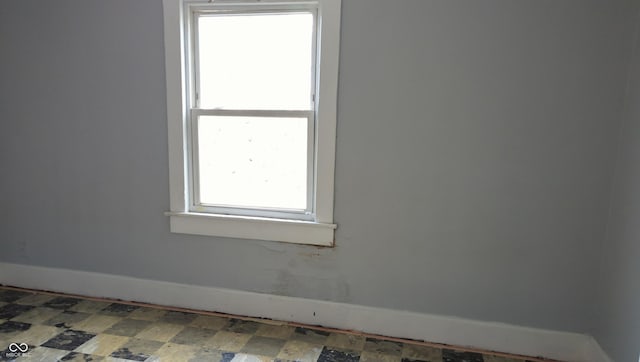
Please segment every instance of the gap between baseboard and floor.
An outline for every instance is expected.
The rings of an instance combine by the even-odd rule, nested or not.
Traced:
[[[541,357],[570,362],[612,362],[591,336],[576,333],[548,330],[491,322],[357,305],[200,286],[83,271],[4,263],[0,263],[0,284],[10,286],[72,294],[84,296],[124,300],[166,306],[285,321],[345,330],[352,330],[370,334],[423,341],[445,345],[450,345],[485,351],[496,351],[524,356]]]

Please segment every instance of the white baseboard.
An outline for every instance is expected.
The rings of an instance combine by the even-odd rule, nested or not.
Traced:
[[[136,278],[82,271],[50,268],[4,263],[0,263],[0,284],[96,297],[103,297],[170,306],[295,322],[389,336],[531,356],[538,356],[572,362],[611,362],[593,339],[588,335],[539,329],[489,322],[348,304],[273,295]]]

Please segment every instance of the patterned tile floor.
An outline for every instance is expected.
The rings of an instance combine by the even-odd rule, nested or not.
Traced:
[[[196,313],[101,301],[0,287],[0,361],[186,361],[234,362],[239,361],[288,361],[331,362],[335,361],[424,362],[521,362],[525,360],[456,350],[451,347],[438,348],[410,341],[390,340],[345,332],[311,328],[267,320],[243,319],[209,313]]]

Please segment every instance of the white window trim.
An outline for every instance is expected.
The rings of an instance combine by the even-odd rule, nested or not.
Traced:
[[[184,0],[163,0],[168,131],[170,198],[170,211],[165,213],[170,219],[170,232],[191,234],[276,241],[325,246],[333,246],[336,226],[333,222],[334,179],[337,103],[341,0],[315,0],[318,6],[318,35],[319,48],[317,52],[318,74],[315,144],[315,221],[307,221],[189,212],[189,198],[187,169],[188,155],[186,148],[186,137],[188,117],[187,91],[185,87],[186,73],[184,50]],[[243,1],[229,0],[216,0],[216,3],[237,3]],[[263,3],[283,4],[281,0],[262,0]],[[310,1],[289,0],[285,2],[309,3]]]

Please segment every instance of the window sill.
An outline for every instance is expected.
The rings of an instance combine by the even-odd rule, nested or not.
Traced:
[[[333,224],[303,221],[226,215],[185,212],[167,212],[166,215],[170,217],[170,232],[178,233],[250,239],[274,241],[301,244],[323,246],[334,246],[334,231],[337,226]]]

